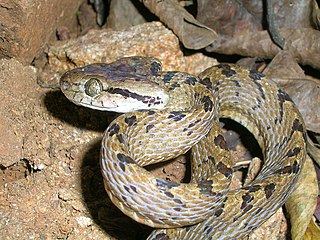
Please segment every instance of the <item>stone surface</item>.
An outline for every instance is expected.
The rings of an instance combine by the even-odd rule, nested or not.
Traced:
[[[23,126],[26,121],[25,117],[23,114],[27,106],[31,103],[30,98],[32,98],[31,93],[39,87],[36,85],[34,68],[29,67],[25,67],[14,59],[10,60],[2,60],[0,63],[0,79],[1,87],[0,96],[1,100],[0,111],[0,120],[1,124],[0,129],[0,166],[4,167],[8,167],[19,161],[22,157],[23,137],[22,138]]]
[[[62,26],[76,26],[77,22],[76,13],[79,6],[83,0],[60,0],[54,1],[32,0],[27,0],[19,1],[15,0],[11,1],[7,0],[0,0],[0,17],[1,27],[0,36],[1,40],[0,49],[0,58],[16,57],[21,62],[25,64],[30,64],[44,49],[49,40],[54,40],[57,27]]]
[[[138,55],[139,56],[152,56],[157,58],[162,62],[164,70],[175,70],[186,71],[190,73],[197,74],[208,67],[217,63],[215,59],[211,58],[199,53],[184,57],[180,47],[179,42],[176,36],[160,22],[152,22],[132,27],[122,31],[111,31],[107,29],[101,30],[91,30],[85,35],[76,39],[71,39],[67,41],[62,41],[49,48],[48,54],[50,67],[57,72],[65,71],[76,67],[97,62],[111,62],[121,57]]]

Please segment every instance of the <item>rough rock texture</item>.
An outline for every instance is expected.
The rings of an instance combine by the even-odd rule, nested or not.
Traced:
[[[107,29],[103,30],[91,30],[85,35],[77,39],[73,39],[66,41],[62,41],[49,48],[48,54],[50,68],[59,71],[63,71],[95,62],[111,62],[121,57],[137,55],[142,56],[150,56],[157,57],[163,64],[164,70],[175,70],[186,71],[192,73],[199,73],[208,67],[218,63],[213,58],[207,57],[202,54],[192,54],[188,57],[184,57],[180,47],[179,42],[176,36],[160,22],[153,22],[132,27],[122,31],[111,31]]]
[[[0,63],[0,78],[2,91],[0,93],[1,100],[0,111],[0,120],[1,124],[0,129],[0,165],[7,167],[17,162],[24,157],[22,157],[24,140],[22,136],[27,123],[26,116],[22,115],[27,108],[31,107],[30,111],[36,104],[34,101],[36,95],[35,90],[39,89],[36,83],[35,69],[29,67],[25,67],[15,60],[2,60]]]
[[[0,37],[1,41],[0,48],[0,58],[5,57],[16,57],[21,63],[30,64],[34,58],[40,54],[43,50],[48,41],[54,39],[57,27],[62,26],[77,25],[76,17],[76,13],[79,6],[83,0],[59,0],[55,1],[29,0],[19,1],[15,0],[11,1],[7,0],[0,0],[0,18],[1,26]]]

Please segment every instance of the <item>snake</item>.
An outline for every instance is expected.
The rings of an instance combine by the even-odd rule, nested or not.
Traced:
[[[96,63],[68,71],[60,79],[60,87],[63,93],[69,100],[78,105],[98,110],[123,113],[110,123],[103,136],[101,145],[100,164],[105,189],[112,202],[125,214],[138,222],[155,228],[147,239],[243,239],[267,220],[283,205],[295,186],[306,158],[306,128],[302,117],[292,99],[272,81],[260,72],[233,64],[222,63],[207,69],[197,76],[177,71],[162,71],[161,62],[153,57],[132,56],[121,58],[111,63]],[[238,188],[230,188],[231,179],[235,170],[235,164],[230,154],[219,123],[220,118],[229,118],[241,124],[251,132],[261,148],[263,157],[263,166],[254,180]],[[189,183],[173,182],[153,176],[144,166],[175,158],[187,152],[190,151],[191,165],[191,179]]]

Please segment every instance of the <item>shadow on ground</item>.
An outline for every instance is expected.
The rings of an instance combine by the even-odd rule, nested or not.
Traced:
[[[152,230],[152,229],[136,222],[122,213],[110,200],[104,188],[102,175],[100,171],[99,158],[101,139],[98,139],[89,146],[83,157],[81,167],[81,180],[82,196],[88,211],[91,215],[91,219],[108,235],[112,236],[120,240],[133,240],[146,239]],[[61,121],[73,126],[78,129],[96,131],[101,133],[106,129],[109,124],[117,115],[112,113],[99,111],[83,107],[77,106],[66,99],[64,95],[59,91],[49,91],[44,98],[44,103],[50,114]]]

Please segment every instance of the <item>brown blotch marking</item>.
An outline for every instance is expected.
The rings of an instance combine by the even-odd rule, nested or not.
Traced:
[[[175,71],[169,71],[167,72],[166,72],[162,79],[163,82],[165,83],[169,83],[172,79],[176,73]]]
[[[176,122],[181,120],[187,115],[181,111],[171,111],[169,117],[168,115],[168,119],[172,119]]]
[[[236,217],[234,217],[233,219],[233,223],[234,222],[238,220],[240,216]]]
[[[292,167],[292,172],[295,174],[299,172],[300,170],[300,166],[297,161],[295,161]]]
[[[146,132],[147,134],[150,130],[151,129],[155,126],[152,124],[150,124],[146,126]]]
[[[176,82],[172,84],[171,85],[169,89],[169,90],[173,90],[178,87],[180,87],[180,84],[177,82]]]
[[[278,99],[280,107],[279,111],[280,117],[279,122],[281,123],[283,116],[283,106],[284,102],[288,101],[292,102],[292,101],[288,94],[282,90],[280,89],[278,89]]]
[[[212,187],[213,181],[211,180],[207,180],[209,181],[202,181],[198,182],[197,186],[200,190],[200,193],[205,194],[211,194],[212,192]]]
[[[236,71],[232,69],[231,70],[231,66],[227,64],[220,64],[215,66],[222,69],[221,72],[221,74],[225,75],[227,77],[232,77],[235,73],[236,75]]]
[[[249,231],[250,232],[251,232],[257,229],[259,227],[255,226],[250,226],[248,227]]]
[[[278,89],[278,96],[279,100],[283,102],[288,101],[293,102],[289,95],[284,91],[282,89]]]
[[[200,79],[199,83],[205,86],[207,87],[205,88],[212,89],[212,83],[209,77],[205,77],[207,78]]]
[[[173,199],[173,201],[179,204],[180,204],[184,203],[179,199]]]
[[[130,188],[125,185],[123,186],[126,191],[129,192],[130,192]]]
[[[194,84],[198,81],[197,80],[195,77],[191,76],[187,76],[184,82],[185,83],[189,85],[196,85]]]
[[[224,210],[225,205],[226,204],[222,203],[217,207],[217,209],[214,214],[217,218],[218,217],[223,213],[223,208]]]
[[[235,86],[240,87],[241,87],[241,86],[238,80],[234,79],[229,80],[235,84]],[[239,94],[239,93],[238,92],[238,94]]]
[[[160,179],[156,179],[156,185],[158,189],[165,191],[171,189],[171,188],[179,186],[180,184],[174,182],[170,182]]]
[[[148,115],[154,115],[156,112],[152,110],[150,110],[149,112],[148,110]]]
[[[297,119],[296,118],[293,122],[292,130],[295,131],[305,132],[304,131],[304,129],[302,123]]]
[[[259,207],[258,208],[254,214],[255,215],[259,214],[263,209],[264,208]]]
[[[249,77],[253,80],[261,80],[265,75],[255,70],[250,70],[249,73]]]
[[[198,119],[194,122],[189,124],[187,128],[183,128],[185,129],[182,131],[187,131],[188,129],[193,127],[202,120],[200,119]]]
[[[118,133],[120,129],[120,126],[118,124],[114,123],[114,124],[110,126],[108,130],[109,134],[109,136],[113,136],[113,135]]]
[[[232,67],[228,64],[226,63],[225,63],[221,63],[214,66],[215,67],[222,69],[220,68],[229,69]]]
[[[181,210],[181,208],[176,207],[172,208],[176,211],[180,212]]]
[[[250,192],[255,192],[261,189],[261,186],[259,185],[251,185],[253,186],[248,186],[243,188],[244,190],[248,190]]]
[[[220,147],[221,149],[228,150],[227,144],[224,138],[221,134],[220,134],[216,136],[214,140],[214,143],[215,145]]]
[[[128,163],[132,163],[136,164],[132,158],[121,153],[117,154],[117,157],[120,162],[119,163],[120,168],[124,171],[125,171],[125,167]]]
[[[275,190],[275,184],[271,183],[269,184],[264,187],[264,191],[267,199],[269,199],[274,192]]]
[[[298,154],[301,150],[301,148],[299,147],[295,147],[294,149],[290,149],[287,153],[286,156],[288,157],[292,157],[298,155]]]
[[[296,160],[292,166],[286,166],[280,169],[276,170],[273,174],[293,174],[291,173],[295,174],[299,172],[300,167],[298,163],[297,162]]]
[[[209,235],[212,231],[214,229],[212,227],[208,226],[207,225],[204,229],[205,234]]]
[[[212,111],[213,107],[213,103],[209,97],[208,96],[204,96],[202,99],[202,100],[204,103],[204,108],[205,112]]]
[[[307,134],[302,123],[297,119],[295,119],[293,123],[292,130],[291,136],[292,135],[294,131],[300,131],[303,135],[304,140],[306,143],[307,139]]]
[[[135,186],[131,185],[130,184],[130,188],[136,193],[137,193],[137,190]]]
[[[171,193],[167,191],[165,191],[164,194],[170,198],[174,198],[174,195]]]
[[[160,63],[158,62],[152,62],[150,68],[151,73],[154,75],[155,75],[162,70],[160,69],[162,68]]]
[[[125,201],[127,201],[127,197],[122,195],[121,194],[121,198]]]
[[[186,232],[190,231],[191,230],[193,226],[191,225],[192,226],[187,226],[184,228]]]
[[[124,140],[122,134],[117,134],[117,138],[119,142],[123,144],[124,142]]]
[[[243,201],[240,208],[245,212],[246,212],[252,208],[253,206],[250,204],[249,204],[254,198],[248,191],[246,194],[242,196]]]
[[[134,160],[130,157],[124,154],[120,153],[118,153],[117,156],[118,160],[124,163],[130,164],[134,163],[135,164]]]
[[[126,165],[124,163],[120,162],[119,165],[121,169],[121,170],[125,172],[125,167]]]
[[[193,132],[194,131],[189,131],[187,134],[187,136],[190,136]]]
[[[232,77],[235,73],[236,75],[236,71],[232,69],[224,69],[220,72],[227,77]]]
[[[155,236],[155,240],[170,240],[169,236],[164,233],[160,233]]]
[[[214,214],[217,218],[218,217],[223,213],[223,209],[217,209]]]
[[[262,84],[256,80],[253,80],[253,81],[256,85],[257,86],[259,91],[260,91],[261,95],[262,98],[265,99],[265,93],[263,89]]]
[[[208,160],[209,160],[215,165],[216,164],[215,159],[213,156],[208,156]]]
[[[224,175],[227,179],[231,178],[233,171],[232,169],[227,167],[224,163],[220,162],[217,165],[217,170]]]
[[[252,204],[249,204],[245,206],[242,210],[244,212],[246,212],[250,210],[253,206]]]

